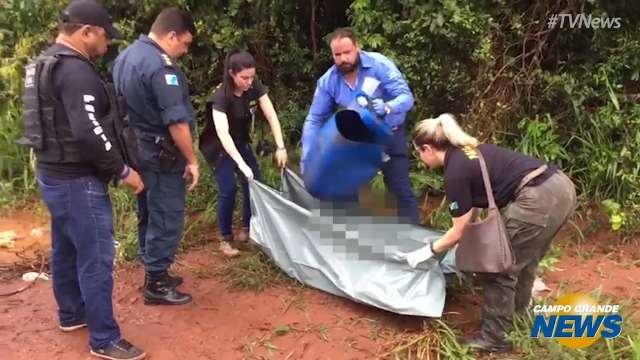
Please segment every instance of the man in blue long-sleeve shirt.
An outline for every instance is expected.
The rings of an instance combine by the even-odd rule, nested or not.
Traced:
[[[389,157],[382,169],[386,186],[398,199],[398,215],[409,218],[413,223],[419,223],[419,218],[416,199],[412,191],[409,176],[409,163],[407,142],[404,131],[405,114],[413,107],[414,98],[405,79],[393,62],[382,54],[360,50],[356,36],[352,30],[347,28],[340,28],[332,33],[329,38],[334,65],[318,80],[312,104],[303,126],[301,167],[303,172],[310,149],[322,125],[338,107],[349,108],[354,106],[356,93],[365,92],[372,100],[372,106],[378,116],[382,116],[393,130],[393,137],[385,151]]]

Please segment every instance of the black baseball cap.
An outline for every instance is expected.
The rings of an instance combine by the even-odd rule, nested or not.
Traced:
[[[68,5],[62,12],[61,17],[61,22],[72,22],[102,27],[107,32],[111,38],[116,39],[122,38],[121,34],[113,25],[112,18],[103,6],[92,0],[75,0]]]

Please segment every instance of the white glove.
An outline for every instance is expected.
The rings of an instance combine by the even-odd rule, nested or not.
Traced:
[[[431,249],[431,244],[407,254],[406,259],[407,263],[414,269],[418,264],[434,257],[434,253]]]
[[[240,171],[244,174],[247,179],[252,180],[254,177],[254,175],[251,169],[248,165],[244,164],[241,164],[238,166]]]
[[[359,105],[364,108],[366,108],[368,105],[368,101],[366,97],[362,96],[358,96],[356,100],[358,104]]]

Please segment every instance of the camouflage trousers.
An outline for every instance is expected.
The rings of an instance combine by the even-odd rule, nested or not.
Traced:
[[[566,175],[559,170],[538,186],[524,186],[516,195],[516,199],[503,209],[503,218],[516,260],[516,265],[512,272],[500,274],[476,274],[483,288],[483,303],[481,321],[481,334],[485,340],[498,344],[504,344],[514,314],[524,314],[530,304],[532,288],[538,264],[550,247],[551,241],[575,209],[576,197],[574,185]]]

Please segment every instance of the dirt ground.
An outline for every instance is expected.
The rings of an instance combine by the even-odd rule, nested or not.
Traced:
[[[193,303],[184,306],[170,307],[145,306],[141,298],[142,270],[137,264],[119,265],[115,276],[114,305],[118,321],[126,338],[146,351],[154,359],[371,359],[386,354],[400,335],[421,333],[425,319],[394,314],[356,303],[312,289],[281,286],[258,292],[229,290],[227,284],[219,276],[208,276],[208,270],[224,261],[211,244],[181,255],[174,271],[186,279],[181,288],[195,296]],[[635,242],[623,244],[607,231],[597,231],[580,244],[569,243],[570,229],[565,229],[557,243],[564,246],[562,258],[555,264],[556,271],[547,273],[543,280],[553,289],[552,296],[559,291],[591,291],[599,286],[605,296],[628,301],[632,309],[637,309],[640,298],[640,249]],[[0,346],[2,359],[89,359],[87,329],[64,334],[57,329],[56,307],[49,281],[39,281],[36,285],[12,297],[0,297]],[[0,219],[0,231],[13,230],[19,235],[14,249],[0,249],[0,294],[25,285],[17,273],[9,271],[8,264],[16,263],[37,268],[37,264],[27,258],[50,247],[46,216],[28,210]],[[479,324],[479,296],[457,293],[447,299],[444,320],[467,332],[473,330]],[[33,228],[44,229],[42,236],[30,236]]]

